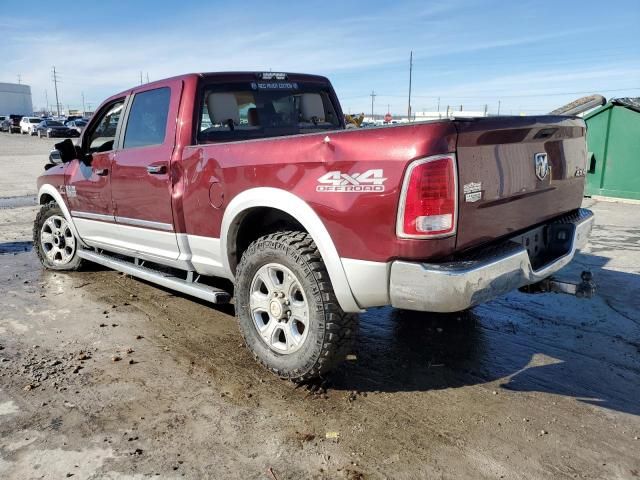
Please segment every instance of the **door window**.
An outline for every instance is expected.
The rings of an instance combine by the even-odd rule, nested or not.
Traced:
[[[124,104],[124,100],[119,100],[106,109],[101,117],[95,125],[96,125],[89,137],[88,148],[88,153],[101,152],[113,150],[117,127],[120,120],[122,111]]]
[[[163,144],[166,130],[170,98],[170,89],[167,87],[157,89],[143,92],[135,95],[127,122],[123,148],[129,148]]]

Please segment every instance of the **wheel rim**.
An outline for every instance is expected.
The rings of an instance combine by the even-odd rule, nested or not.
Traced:
[[[263,342],[272,350],[281,354],[291,354],[298,350],[304,343],[308,335],[309,325],[309,309],[306,297],[299,281],[290,269],[277,263],[271,263],[263,266],[257,271],[251,283],[249,304],[254,326]]]
[[[75,253],[76,245],[75,239],[68,223],[65,218],[57,215],[54,215],[46,219],[41,229],[40,236],[40,241],[43,252],[48,261],[57,266],[65,265],[73,259]]]

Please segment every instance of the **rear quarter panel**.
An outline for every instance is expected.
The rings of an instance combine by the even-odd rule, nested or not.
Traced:
[[[383,262],[396,258],[427,258],[450,253],[456,243],[454,237],[427,241],[399,239],[394,235],[399,194],[405,169],[410,161],[427,156],[454,151],[456,132],[451,122],[435,122],[391,127],[340,131],[228,143],[188,146],[182,151],[181,171],[182,217],[175,223],[183,225],[184,233],[220,238],[220,228],[225,207],[236,195],[250,188],[263,187],[279,188],[293,193],[308,203],[320,217],[330,234],[341,257]],[[349,193],[317,191],[318,179],[328,172],[337,171],[348,174],[361,173],[371,169],[383,169],[385,191]],[[330,142],[324,141],[326,135]]]

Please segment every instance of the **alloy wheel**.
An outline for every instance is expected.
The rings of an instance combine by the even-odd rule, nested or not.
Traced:
[[[304,343],[307,337],[309,328],[309,306],[300,282],[290,269],[281,264],[269,263],[261,267],[254,276],[251,284],[249,305],[254,325],[258,332],[261,339],[273,351],[282,354],[291,354],[298,350]]]
[[[48,261],[57,266],[61,266],[70,262],[74,257],[76,246],[76,242],[69,225],[65,218],[57,215],[53,215],[46,220],[42,226],[40,234],[40,241],[42,249]]]

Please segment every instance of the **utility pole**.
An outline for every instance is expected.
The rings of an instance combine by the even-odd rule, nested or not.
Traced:
[[[17,76],[18,82],[18,84],[21,84],[21,76],[19,73]]]
[[[147,71],[146,75],[146,79],[147,83],[150,83],[149,78],[149,74]]]
[[[408,121],[411,122],[411,100],[412,78],[412,50],[410,53],[409,74],[409,83],[408,104]]]
[[[499,99],[498,104],[497,116],[498,115],[500,115],[501,102]]]
[[[85,99],[84,94],[85,93],[81,92],[82,102],[82,115],[84,118],[85,114]]]
[[[56,104],[57,116],[60,117],[60,107],[58,93],[57,85],[59,81],[59,78],[55,68],[55,66],[53,66],[52,78],[54,85],[56,100]]]
[[[143,74],[141,70],[140,72],[140,85],[144,84],[143,83]]]
[[[45,93],[45,97],[46,107],[45,109],[46,111],[47,116],[49,112],[48,111],[49,109],[48,96],[46,88],[44,92]]]
[[[437,102],[437,110],[439,114],[440,111],[440,97],[438,97]]]
[[[377,95],[376,96],[375,91],[372,90],[371,95],[370,93],[371,99],[371,114],[372,122],[374,119],[374,100]]]

